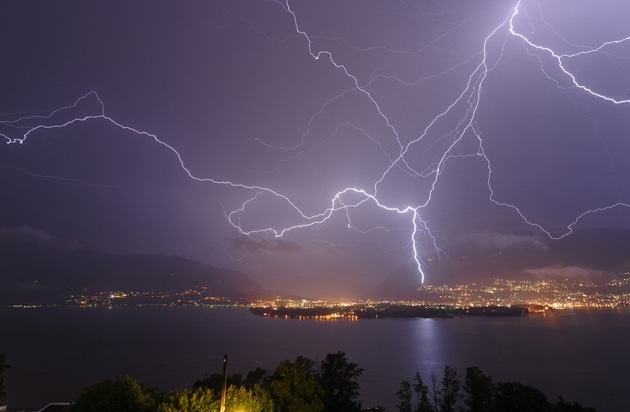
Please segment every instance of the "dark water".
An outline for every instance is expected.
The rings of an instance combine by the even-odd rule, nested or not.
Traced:
[[[70,401],[76,398],[82,388],[102,378],[131,373],[144,383],[172,390],[182,388],[207,373],[220,373],[224,352],[230,356],[230,372],[245,372],[258,366],[273,369],[281,360],[302,355],[320,361],[328,352],[345,351],[351,361],[359,363],[365,371],[361,381],[362,400],[365,406],[381,404],[394,412],[399,381],[409,379],[419,370],[427,381],[432,371],[440,372],[444,364],[453,365],[462,376],[467,366],[478,366],[497,381],[515,380],[542,389],[554,402],[561,393],[566,399],[595,407],[601,412],[630,411],[630,311],[591,311],[565,312],[519,318],[393,319],[324,322],[261,318],[241,309],[171,309],[161,308],[77,309],[0,309],[0,353],[5,353],[12,368],[7,371],[8,404],[16,406],[38,406],[54,401]]]

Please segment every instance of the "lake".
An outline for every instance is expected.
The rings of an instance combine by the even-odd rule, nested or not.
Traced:
[[[365,370],[360,382],[364,406],[384,405],[392,412],[396,411],[396,392],[402,380],[409,380],[419,370],[427,383],[432,370],[440,374],[444,364],[453,365],[463,379],[466,366],[478,366],[496,381],[518,381],[541,389],[554,402],[560,393],[567,400],[594,407],[603,412],[630,410],[630,310],[606,311],[565,311],[523,317],[431,319],[384,319],[324,321],[262,318],[242,309],[152,308],[81,309],[77,308],[0,309],[0,353],[5,353],[11,368],[6,371],[7,398],[10,406],[42,406],[47,403],[75,400],[82,388],[105,378],[129,373],[143,383],[173,390],[189,386],[206,373],[221,373],[223,353],[229,355],[229,372],[245,372],[258,366],[272,370],[282,360],[302,355],[320,361],[329,352],[344,351],[352,362],[358,363]]]

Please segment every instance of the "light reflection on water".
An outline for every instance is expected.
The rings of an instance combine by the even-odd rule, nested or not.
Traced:
[[[561,393],[566,399],[597,407],[600,412],[630,409],[630,362],[626,347],[630,339],[630,311],[566,311],[520,318],[388,319],[322,322],[261,318],[239,309],[211,309],[126,308],[122,309],[62,309],[0,310],[0,352],[7,353],[7,360],[13,367],[7,371],[8,400],[16,406],[39,406],[51,401],[68,401],[77,396],[81,388],[107,376],[130,373],[146,384],[160,386],[168,390],[179,389],[208,373],[219,373],[223,354],[230,354],[230,372],[245,372],[258,366],[273,369],[282,359],[292,359],[299,355],[320,361],[328,352],[345,351],[351,361],[359,363],[365,370],[361,383],[364,406],[382,404],[395,411],[395,394],[401,380],[410,380],[418,370],[428,383],[431,372],[440,373],[444,364],[451,364],[463,376],[466,366],[478,366],[498,381],[516,380],[542,389],[553,402]]]

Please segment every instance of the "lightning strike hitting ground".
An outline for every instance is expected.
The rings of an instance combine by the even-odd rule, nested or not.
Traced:
[[[392,75],[377,74],[363,83],[347,64],[340,63],[333,51],[315,48],[313,40],[321,37],[310,35],[300,24],[300,19],[289,1],[274,0],[274,6],[280,7],[293,24],[294,32],[288,37],[296,36],[304,41],[305,51],[316,61],[324,60],[348,79],[349,85],[335,96],[325,101],[310,118],[305,131],[293,146],[272,145],[259,138],[258,142],[272,150],[294,151],[302,148],[315,120],[335,101],[357,91],[372,106],[375,114],[391,135],[379,139],[350,122],[340,122],[327,139],[331,139],[342,125],[353,128],[375,144],[388,161],[371,187],[348,186],[336,192],[328,201],[328,206],[317,213],[309,214],[291,197],[272,187],[201,176],[193,173],[178,150],[154,134],[122,123],[107,114],[104,103],[96,91],[91,91],[75,100],[72,104],[58,108],[45,115],[29,115],[7,120],[0,119],[1,126],[16,133],[0,133],[8,144],[27,145],[29,138],[46,130],[61,130],[71,126],[99,122],[106,122],[120,129],[151,140],[169,151],[189,178],[199,182],[224,186],[251,193],[250,198],[232,210],[224,210],[226,221],[241,234],[246,236],[269,235],[280,238],[291,231],[303,230],[324,224],[339,212],[345,215],[348,228],[365,234],[377,228],[388,230],[381,226],[366,230],[357,229],[352,222],[352,212],[366,205],[375,206],[384,212],[402,216],[408,223],[406,236],[409,240],[410,261],[417,269],[421,282],[425,280],[419,237],[427,238],[437,253],[441,254],[438,242],[431,232],[429,223],[423,217],[423,212],[432,202],[434,193],[450,161],[465,157],[480,157],[487,167],[487,185],[490,201],[496,205],[513,210],[523,221],[539,230],[551,239],[559,239],[571,234],[576,224],[586,216],[616,208],[630,208],[630,204],[622,201],[602,205],[579,213],[562,233],[553,235],[552,231],[528,216],[515,204],[498,200],[493,185],[494,172],[490,156],[486,152],[484,137],[478,126],[480,105],[484,100],[484,87],[503,58],[509,42],[519,43],[528,54],[537,58],[543,75],[558,88],[566,88],[565,84],[592,99],[600,100],[612,105],[629,105],[630,100],[607,95],[586,84],[589,83],[567,68],[567,60],[604,52],[610,47],[630,43],[630,36],[606,41],[594,47],[579,46],[567,41],[546,22],[540,10],[540,18],[547,27],[568,45],[580,50],[572,53],[560,53],[549,47],[538,43],[516,27],[528,23],[520,1],[513,5],[479,43],[477,52],[451,67],[413,82],[404,81]],[[373,85],[383,80],[392,80],[411,88],[427,80],[440,77],[469,66],[474,63],[463,88],[406,144],[397,125],[372,90]],[[408,176],[428,183],[428,189],[415,204],[399,205],[382,192],[381,188],[387,178],[392,178],[393,171],[402,171]],[[283,227],[272,227],[261,221],[259,226],[244,225],[242,215],[266,202],[269,198],[279,201],[296,213],[299,221]],[[434,162],[418,168],[412,150],[429,139],[433,139],[430,148],[442,141],[449,142]],[[393,53],[417,53],[392,50],[385,47],[358,48],[339,38],[348,47],[360,53],[377,50]],[[438,138],[432,137],[441,123],[451,121],[452,116],[457,116],[448,133]],[[37,178],[58,179],[85,184],[90,184],[80,179],[25,172]],[[466,139],[476,141],[476,150],[463,154],[456,152]],[[100,110],[78,116],[73,114],[89,102],[97,104]],[[389,138],[394,140],[399,152],[393,156],[383,147],[382,142]],[[555,62],[555,75],[542,63],[550,59]],[[250,25],[255,31],[269,39],[265,33]],[[429,47],[440,38],[436,38],[425,47]],[[450,30],[439,37],[448,35]]]

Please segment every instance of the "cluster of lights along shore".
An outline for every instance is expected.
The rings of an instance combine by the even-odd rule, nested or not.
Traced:
[[[339,301],[290,298],[278,298],[252,300],[213,295],[212,291],[205,287],[175,291],[142,292],[138,291],[86,291],[68,296],[64,301],[45,305],[25,302],[21,304],[12,304],[11,307],[67,306],[80,307],[125,307],[144,306],[213,308],[218,307],[295,308],[341,308],[359,305],[369,307],[384,304],[393,304],[405,306],[421,306],[437,308],[461,308],[497,306],[506,307],[522,305],[531,308],[570,309],[588,308],[593,309],[630,308],[630,272],[620,274],[612,280],[598,282],[582,279],[534,280],[511,280],[495,278],[476,283],[445,285],[423,285],[418,288],[413,299],[392,301],[360,300]],[[337,318],[327,314],[321,318]]]

